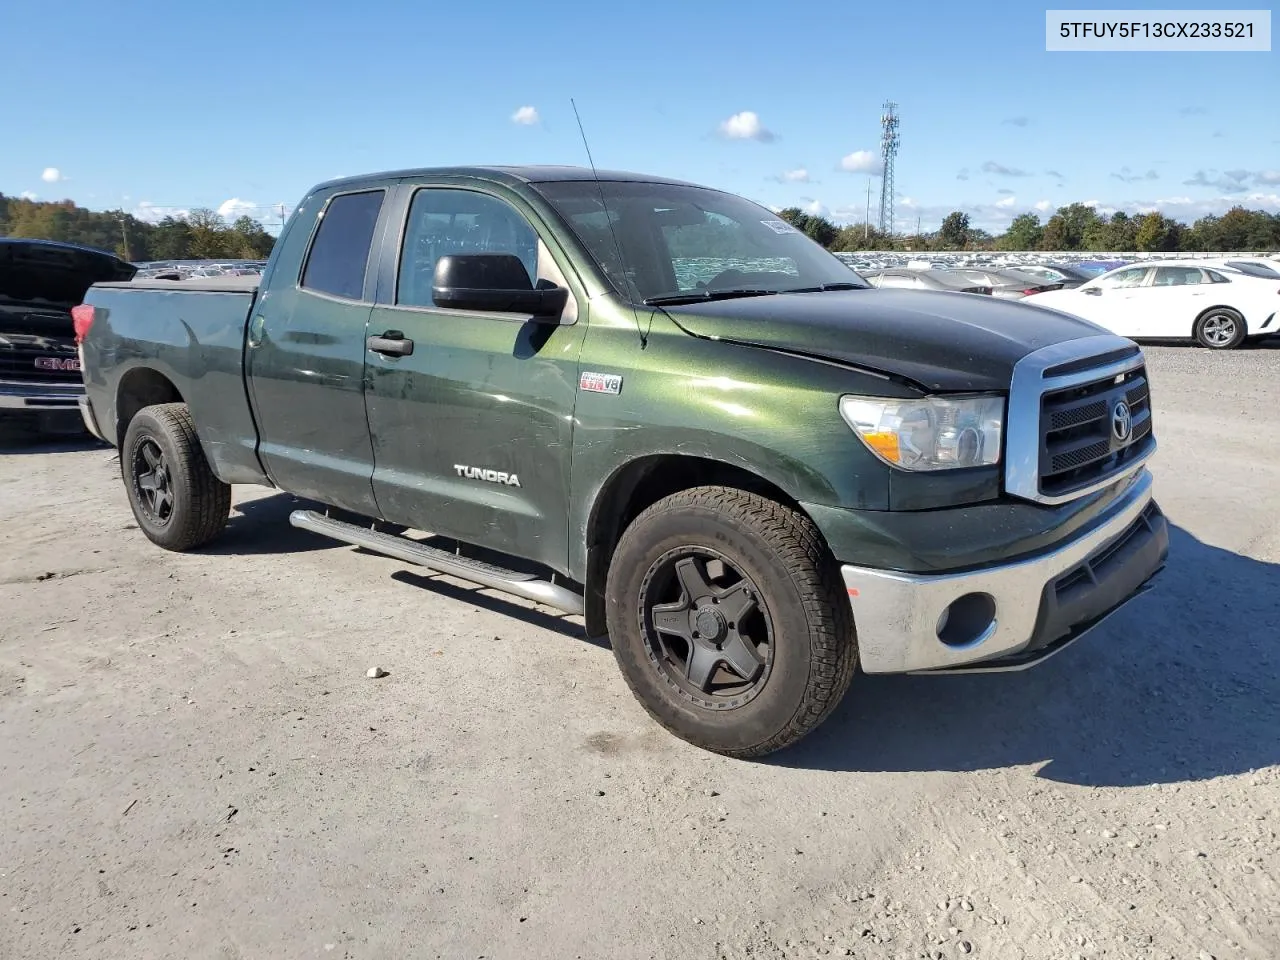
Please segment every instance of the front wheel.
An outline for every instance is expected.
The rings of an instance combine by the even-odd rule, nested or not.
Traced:
[[[150,406],[139,411],[130,422],[120,453],[120,464],[131,507],[139,527],[152,542],[169,550],[184,551],[203,545],[221,533],[228,521],[232,489],[213,474],[200,445],[191,416],[185,404],[169,403]]]
[[[1194,337],[1202,346],[1212,349],[1234,349],[1242,344],[1246,335],[1246,324],[1242,315],[1230,308],[1221,307],[1211,309],[1197,320],[1193,333]]]
[[[653,718],[675,735],[704,749],[736,757],[762,756],[800,740],[820,724],[842,699],[852,680],[858,658],[851,613],[836,567],[811,522],[798,512],[760,496],[725,487],[700,487],[674,494],[643,511],[623,534],[611,561],[606,591],[609,632],[616,658],[630,688]]]

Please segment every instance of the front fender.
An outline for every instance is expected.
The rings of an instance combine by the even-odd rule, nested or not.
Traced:
[[[839,414],[838,399],[844,393],[912,395],[901,385],[837,365],[730,342],[698,339],[684,333],[668,321],[656,319],[642,349],[634,322],[600,328],[594,315],[583,353],[582,372],[622,375],[621,390],[616,394],[579,390],[575,413],[572,489],[569,523],[570,569],[578,576],[585,568],[586,549],[594,518],[603,513],[602,501],[615,494],[619,475],[637,461],[658,456],[695,457],[748,471],[799,501],[880,511],[889,506],[889,470],[859,443]]]

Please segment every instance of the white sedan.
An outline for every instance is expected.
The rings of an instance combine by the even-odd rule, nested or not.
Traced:
[[[1120,335],[1137,339],[1192,339],[1211,349],[1230,349],[1242,345],[1246,339],[1280,333],[1280,282],[1246,274],[1226,267],[1210,267],[1194,261],[1162,261],[1116,268],[1076,288],[1044,292],[1027,298],[1023,302],[1071,313]]]

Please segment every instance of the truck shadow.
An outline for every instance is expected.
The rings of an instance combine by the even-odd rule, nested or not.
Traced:
[[[1205,780],[1280,763],[1280,567],[1205,544],[1180,528],[1171,527],[1170,561],[1149,592],[1131,602],[1091,634],[1056,657],[1023,673],[928,677],[858,676],[841,707],[819,730],[793,748],[765,761],[779,766],[847,771],[966,771],[1042,763],[1037,775],[1051,781],[1090,786],[1125,786]]]
[[[423,568],[415,570],[401,570],[390,575],[392,580],[463,602],[539,628],[555,632],[575,640],[580,640],[611,651],[608,640],[587,637],[579,619],[567,615],[524,606],[521,601],[511,600],[500,594],[488,591],[484,587],[467,585]]]
[[[287,554],[345,547],[341,542],[291,526],[288,515],[295,509],[325,510],[322,505],[282,492],[233,504],[227,528],[218,539],[197,551],[202,554],[215,555]]]
[[[92,451],[107,451],[110,447],[86,432],[55,432],[37,433],[26,429],[0,425],[0,455],[29,455],[52,454]]]
[[[225,534],[198,552],[210,555],[286,554],[326,549],[364,550],[288,524],[292,510],[309,509],[324,512],[324,505],[282,492],[234,504]],[[533,608],[482,587],[468,585],[424,568],[411,568],[391,573],[391,579],[419,590],[444,596],[576,639],[582,639],[608,650],[608,641],[587,639],[579,619],[542,608]],[[522,567],[504,556],[470,547],[467,554],[495,564]],[[428,538],[425,543],[451,550],[451,543]]]

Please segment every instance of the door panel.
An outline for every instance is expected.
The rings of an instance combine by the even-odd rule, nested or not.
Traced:
[[[1134,267],[1120,270],[1094,281],[1082,288],[1078,295],[1088,303],[1081,315],[1111,331],[1122,336],[1140,335],[1140,295],[1147,291],[1143,285],[1147,278],[1148,267]],[[1095,295],[1085,293],[1085,289],[1099,289],[1099,293]]]
[[[1139,318],[1140,336],[1157,338],[1190,336],[1195,316],[1209,305],[1208,297],[1210,290],[1208,279],[1198,267],[1155,267],[1152,285],[1142,291],[1146,295],[1140,300],[1141,312]]]
[[[407,187],[401,199],[408,210],[397,296],[392,289],[378,299],[400,299],[400,304],[375,304],[368,327],[371,337],[393,332],[414,343],[412,353],[400,356],[368,352],[366,404],[374,452],[373,485],[381,515],[390,521],[518,555],[563,570],[567,560],[567,523],[574,409],[580,348],[586,325],[574,322],[578,306],[573,291],[562,324],[534,323],[524,316],[436,309],[429,294],[436,259],[448,253],[503,252],[519,255],[534,280],[567,285],[554,256],[522,214],[504,199],[471,190]]]
[[[364,380],[366,325],[371,308],[372,282],[367,268],[385,190],[335,196],[324,206],[300,286],[292,286],[281,276],[251,316],[247,354],[247,372],[260,439],[259,453],[272,481],[285,490],[364,514],[377,515],[372,488],[373,453],[365,411]]]

